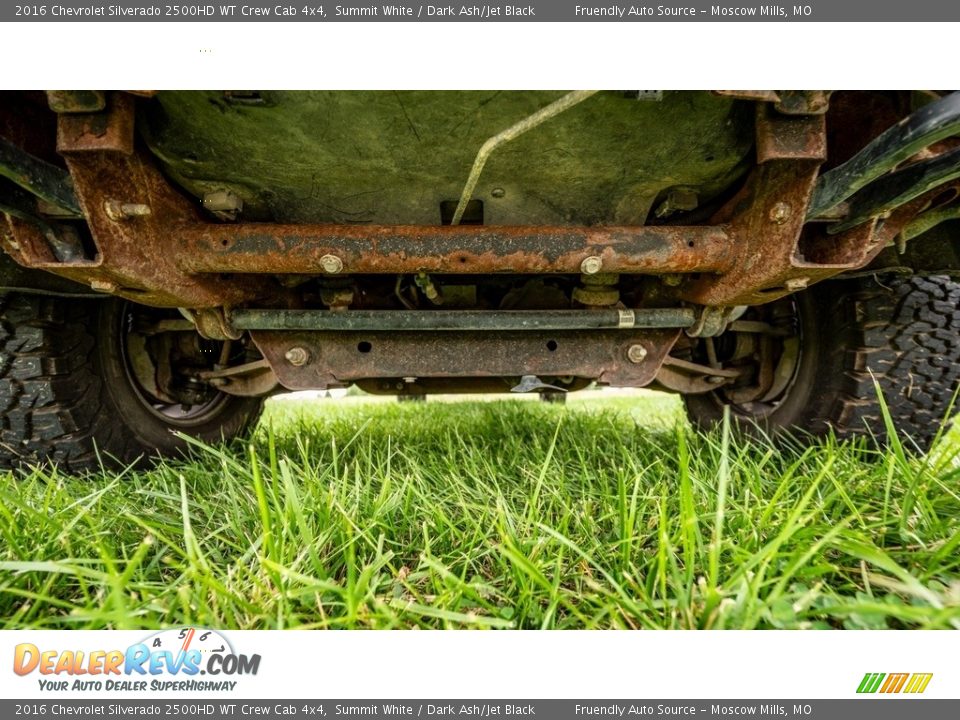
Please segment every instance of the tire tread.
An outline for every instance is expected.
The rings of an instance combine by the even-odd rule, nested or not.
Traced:
[[[0,468],[5,469],[54,464],[71,473],[96,470],[102,466],[121,466],[176,451],[179,440],[170,434],[165,448],[148,446],[129,425],[123,407],[117,404],[117,389],[110,393],[101,364],[104,346],[98,346],[98,333],[104,332],[98,321],[107,300],[76,301],[42,296],[10,294],[0,297]],[[251,424],[259,414],[261,400],[245,399],[233,418],[225,418],[227,437]]]

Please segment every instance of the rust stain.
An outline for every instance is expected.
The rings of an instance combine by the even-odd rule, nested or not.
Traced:
[[[730,240],[724,227],[581,227],[435,226],[268,225],[242,224],[187,228],[180,235],[179,266],[190,273],[321,273],[320,258],[333,254],[343,261],[343,273],[413,273],[421,271],[454,274],[523,273],[579,273],[582,260],[593,255],[602,258],[602,271],[623,273],[722,272],[730,268]]]
[[[102,112],[78,113],[63,113],[58,116],[57,149],[62,154],[85,152],[117,152],[129,155],[133,153],[134,145],[135,99],[131,95],[115,92],[108,95],[106,99],[106,107]]]

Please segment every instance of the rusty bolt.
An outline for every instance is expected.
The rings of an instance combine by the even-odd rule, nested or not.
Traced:
[[[309,352],[303,347],[296,346],[289,349],[285,354],[286,360],[292,365],[299,367],[305,365],[309,359]]]
[[[324,271],[329,274],[336,274],[342,271],[343,267],[343,261],[335,255],[327,254],[320,259],[320,263]]]
[[[797,278],[793,278],[786,280],[784,287],[790,291],[798,291],[806,288],[809,283],[809,279],[805,277],[801,277]]]
[[[784,224],[789,218],[792,212],[789,204],[785,202],[777,202],[771,209],[769,215],[770,220],[776,224]]]
[[[151,214],[151,209],[149,205],[141,203],[125,203],[115,200],[106,200],[104,207],[105,211],[108,217],[115,221],[120,221],[132,218],[147,216]]]
[[[639,344],[636,344],[629,347],[627,355],[629,360],[633,363],[641,363],[647,356],[648,352],[644,346]]]
[[[580,268],[582,273],[588,275],[592,275],[598,273],[602,268],[602,259],[598,256],[589,256],[582,261]]]
[[[115,281],[95,279],[90,282],[91,289],[100,292],[111,293],[115,293],[119,288],[118,284]]]

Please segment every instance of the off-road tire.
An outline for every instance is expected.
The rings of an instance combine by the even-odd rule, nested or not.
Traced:
[[[0,295],[0,468],[6,469],[52,463],[71,473],[127,464],[145,465],[157,457],[178,454],[186,447],[185,441],[173,434],[171,426],[149,410],[132,386],[121,353],[120,313],[125,304],[115,299],[81,300],[19,294]],[[209,442],[228,439],[246,430],[258,418],[263,402],[258,398],[225,397],[213,415],[185,432]]]
[[[745,428],[776,434],[824,436],[832,430],[841,440],[865,435],[883,446],[889,440],[875,384],[879,385],[898,436],[926,451],[944,424],[960,375],[960,284],[947,276],[889,277],[826,281],[797,296],[801,343],[800,356],[795,378],[780,403],[759,417],[744,408],[732,407],[732,416]],[[719,392],[685,397],[688,415],[697,426],[714,426],[722,420],[724,404]]]

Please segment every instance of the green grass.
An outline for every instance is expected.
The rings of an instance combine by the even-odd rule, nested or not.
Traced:
[[[5,628],[150,628],[191,623],[220,628],[960,628],[960,473],[950,441],[928,458],[917,458],[897,447],[877,457],[864,447],[825,441],[805,449],[785,450],[733,440],[724,432],[700,436],[688,429],[676,399],[653,394],[642,398],[571,402],[566,408],[531,402],[468,402],[415,405],[352,399],[346,403],[273,401],[250,446],[199,447],[191,461],[167,463],[150,472],[114,473],[83,481],[40,470],[26,477],[0,476],[0,617]]]

